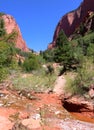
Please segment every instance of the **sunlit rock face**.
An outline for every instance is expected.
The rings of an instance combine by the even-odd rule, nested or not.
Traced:
[[[24,40],[23,39],[20,29],[15,20],[12,16],[8,15],[3,15],[2,18],[4,19],[5,27],[7,34],[9,34],[13,32],[13,31],[17,32],[17,37],[15,43],[16,43],[16,47],[24,51],[28,51],[28,49]]]
[[[55,46],[57,37],[60,31],[63,30],[64,30],[65,34],[69,37],[75,30],[80,24],[82,22],[83,22],[89,11],[94,11],[94,0],[84,0],[79,7],[75,10],[71,12],[70,12],[63,16],[57,25],[56,29],[55,30],[52,43],[47,47],[50,48],[51,48]]]

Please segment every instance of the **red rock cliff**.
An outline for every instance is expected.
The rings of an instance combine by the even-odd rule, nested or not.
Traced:
[[[94,0],[84,0],[81,4],[77,9],[73,11],[68,13],[62,17],[57,26],[54,34],[52,43],[47,47],[50,48],[51,48],[55,46],[57,37],[60,31],[63,29],[66,35],[69,37],[75,30],[80,24],[82,22],[83,22],[84,19],[87,15],[89,11],[94,11]]]
[[[18,48],[19,48],[24,51],[28,51],[29,50],[26,45],[25,41],[23,40],[22,35],[20,29],[15,20],[12,16],[8,15],[3,15],[2,18],[3,18],[5,23],[5,27],[7,34],[10,34],[14,29],[17,33],[16,46]]]

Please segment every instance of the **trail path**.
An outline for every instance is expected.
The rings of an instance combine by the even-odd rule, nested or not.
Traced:
[[[56,81],[55,84],[53,91],[54,92],[59,95],[64,94],[64,89],[66,82],[66,80],[64,76],[59,76]]]

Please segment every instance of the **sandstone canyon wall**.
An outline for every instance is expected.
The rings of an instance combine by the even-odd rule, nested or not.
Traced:
[[[68,13],[62,17],[58,24],[54,33],[53,40],[51,44],[49,44],[48,48],[51,48],[55,46],[56,42],[56,40],[60,31],[63,30],[64,30],[65,34],[69,37],[75,30],[80,24],[82,22],[83,22],[84,19],[87,15],[89,11],[94,11],[94,0],[83,0],[83,1],[79,7],[75,10],[71,12]]]
[[[13,32],[11,31],[16,31],[17,33],[16,43],[16,47],[24,51],[28,51],[29,50],[27,46],[26,45],[25,41],[23,40],[22,35],[20,29],[15,20],[12,16],[8,15],[3,15],[2,17],[4,21],[5,25],[5,27],[7,34],[9,34]]]

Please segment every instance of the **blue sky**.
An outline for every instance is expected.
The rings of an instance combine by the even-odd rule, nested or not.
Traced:
[[[0,12],[4,12],[7,14],[8,14],[12,15],[15,19],[21,30],[23,37],[26,42],[28,47],[36,51],[44,50],[47,49],[48,44],[52,41],[54,32],[56,27],[56,26],[63,15],[70,11],[71,11],[77,8],[83,0],[0,0]]]

